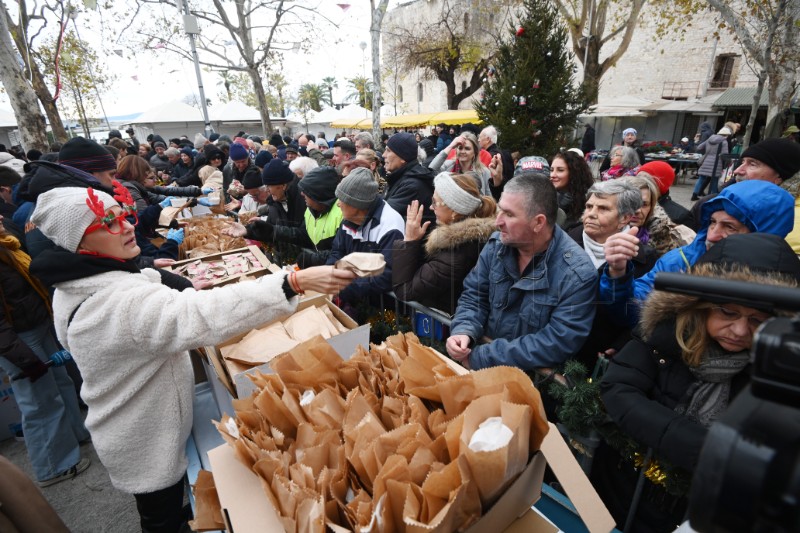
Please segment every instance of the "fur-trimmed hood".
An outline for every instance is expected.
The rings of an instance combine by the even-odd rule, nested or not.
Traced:
[[[496,229],[495,218],[490,216],[489,218],[468,218],[451,224],[443,225],[439,225],[431,232],[426,241],[425,246],[425,252],[429,256],[441,251],[448,250],[469,242],[487,242],[489,238]]]
[[[642,310],[640,326],[644,338],[649,338],[653,333],[657,325],[664,321],[673,320],[682,312],[689,309],[702,299],[698,297],[657,290],[652,292],[645,302]],[[778,286],[797,287],[797,280],[790,275],[778,272],[766,272],[758,270],[753,270],[744,265],[730,266],[724,266],[717,264],[701,263],[693,266],[690,272],[693,275],[735,281],[743,281]]]

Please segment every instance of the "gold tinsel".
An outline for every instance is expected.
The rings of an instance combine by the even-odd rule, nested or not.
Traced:
[[[667,474],[662,469],[657,460],[649,459],[645,465],[645,458],[639,451],[634,453],[633,461],[636,468],[645,468],[645,477],[654,484],[662,486],[666,486]]]

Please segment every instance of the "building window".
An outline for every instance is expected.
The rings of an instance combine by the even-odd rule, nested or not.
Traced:
[[[398,91],[397,93],[398,101],[402,103],[403,101],[403,88],[402,86],[398,86]]]
[[[464,80],[462,80],[461,85],[461,92],[465,92],[467,89],[467,82]]]
[[[733,86],[733,77],[737,59],[739,56],[732,54],[724,54],[716,57],[715,61],[713,77],[708,88],[724,89]]]
[[[417,87],[417,91],[418,101],[421,102],[423,101],[423,85],[422,83],[418,83]]]

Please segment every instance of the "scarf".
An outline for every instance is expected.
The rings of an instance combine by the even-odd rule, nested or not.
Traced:
[[[643,225],[639,230],[637,237],[640,241],[640,244],[648,244],[650,240],[650,233],[648,229]]]
[[[689,388],[685,394],[683,400],[676,406],[675,411],[688,417],[706,427],[710,426],[728,405],[730,396],[732,378],[743,370],[750,361],[749,349],[732,353],[725,350],[715,342],[711,342],[699,366],[689,368],[696,380]]]
[[[590,259],[593,263],[596,269],[605,263],[604,249],[604,245],[597,242],[587,235],[585,231],[583,231],[583,246]]]
[[[133,273],[141,272],[134,260],[125,260],[99,255],[91,255],[79,253],[73,253],[58,247],[50,250],[45,250],[32,261],[31,272],[49,287],[61,282],[85,278],[112,271],[123,271]]]
[[[21,250],[21,245],[18,239],[12,235],[4,234],[0,234],[0,245],[9,252],[0,254],[0,260],[2,260],[17,271],[44,301],[49,314],[52,316],[52,310],[50,306],[50,297],[48,292],[41,282],[30,275],[30,268],[31,260],[30,256]],[[6,308],[6,313],[10,318],[9,310]],[[3,302],[5,307],[5,299]]]

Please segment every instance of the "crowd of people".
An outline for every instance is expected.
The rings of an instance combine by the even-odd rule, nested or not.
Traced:
[[[23,432],[37,483],[44,487],[75,477],[90,466],[79,446],[90,437],[115,486],[134,495],[144,531],[177,531],[183,521],[184,444],[190,431],[193,380],[187,349],[219,342],[297,307],[297,296],[308,290],[335,295],[336,304],[352,314],[359,305],[389,308],[389,294],[402,301],[415,301],[453,317],[444,346],[448,355],[471,370],[503,365],[521,368],[536,384],[550,383],[571,359],[593,368],[599,360],[611,360],[598,397],[619,432],[680,474],[691,475],[709,426],[748,381],[749,353],[756,327],[781,311],[760,305],[751,307],[653,291],[656,272],[681,272],[794,287],[800,283],[800,219],[800,145],[788,139],[766,139],[742,151],[735,181],[697,201],[693,214],[669,198],[676,171],[665,161],[645,163],[633,129],[627,129],[597,180],[580,149],[524,157],[504,149],[496,127],[438,125],[429,137],[402,131],[376,140],[367,131],[326,141],[324,134],[271,135],[268,139],[248,134],[136,139],[113,130],[106,145],[76,137],[47,153],[0,159],[2,339],[0,365],[10,376],[23,417]],[[290,272],[209,290],[163,269],[176,261],[184,230],[178,224],[159,229],[159,214],[179,196],[232,218],[224,233],[263,244],[277,264],[294,266]],[[598,450],[589,476],[619,525],[626,522],[637,479],[632,452],[604,441]],[[635,531],[670,531],[683,520],[687,496],[650,481],[634,516]],[[332,265],[351,252],[381,253],[387,266],[379,276],[359,278]],[[725,153],[731,130],[726,125],[697,148]],[[89,411],[84,422],[69,369],[73,357],[83,381],[80,394]],[[558,420],[559,404],[542,388],[548,419]],[[154,310],[158,320],[129,320],[144,309]],[[160,246],[152,244],[158,229],[165,238]]]

